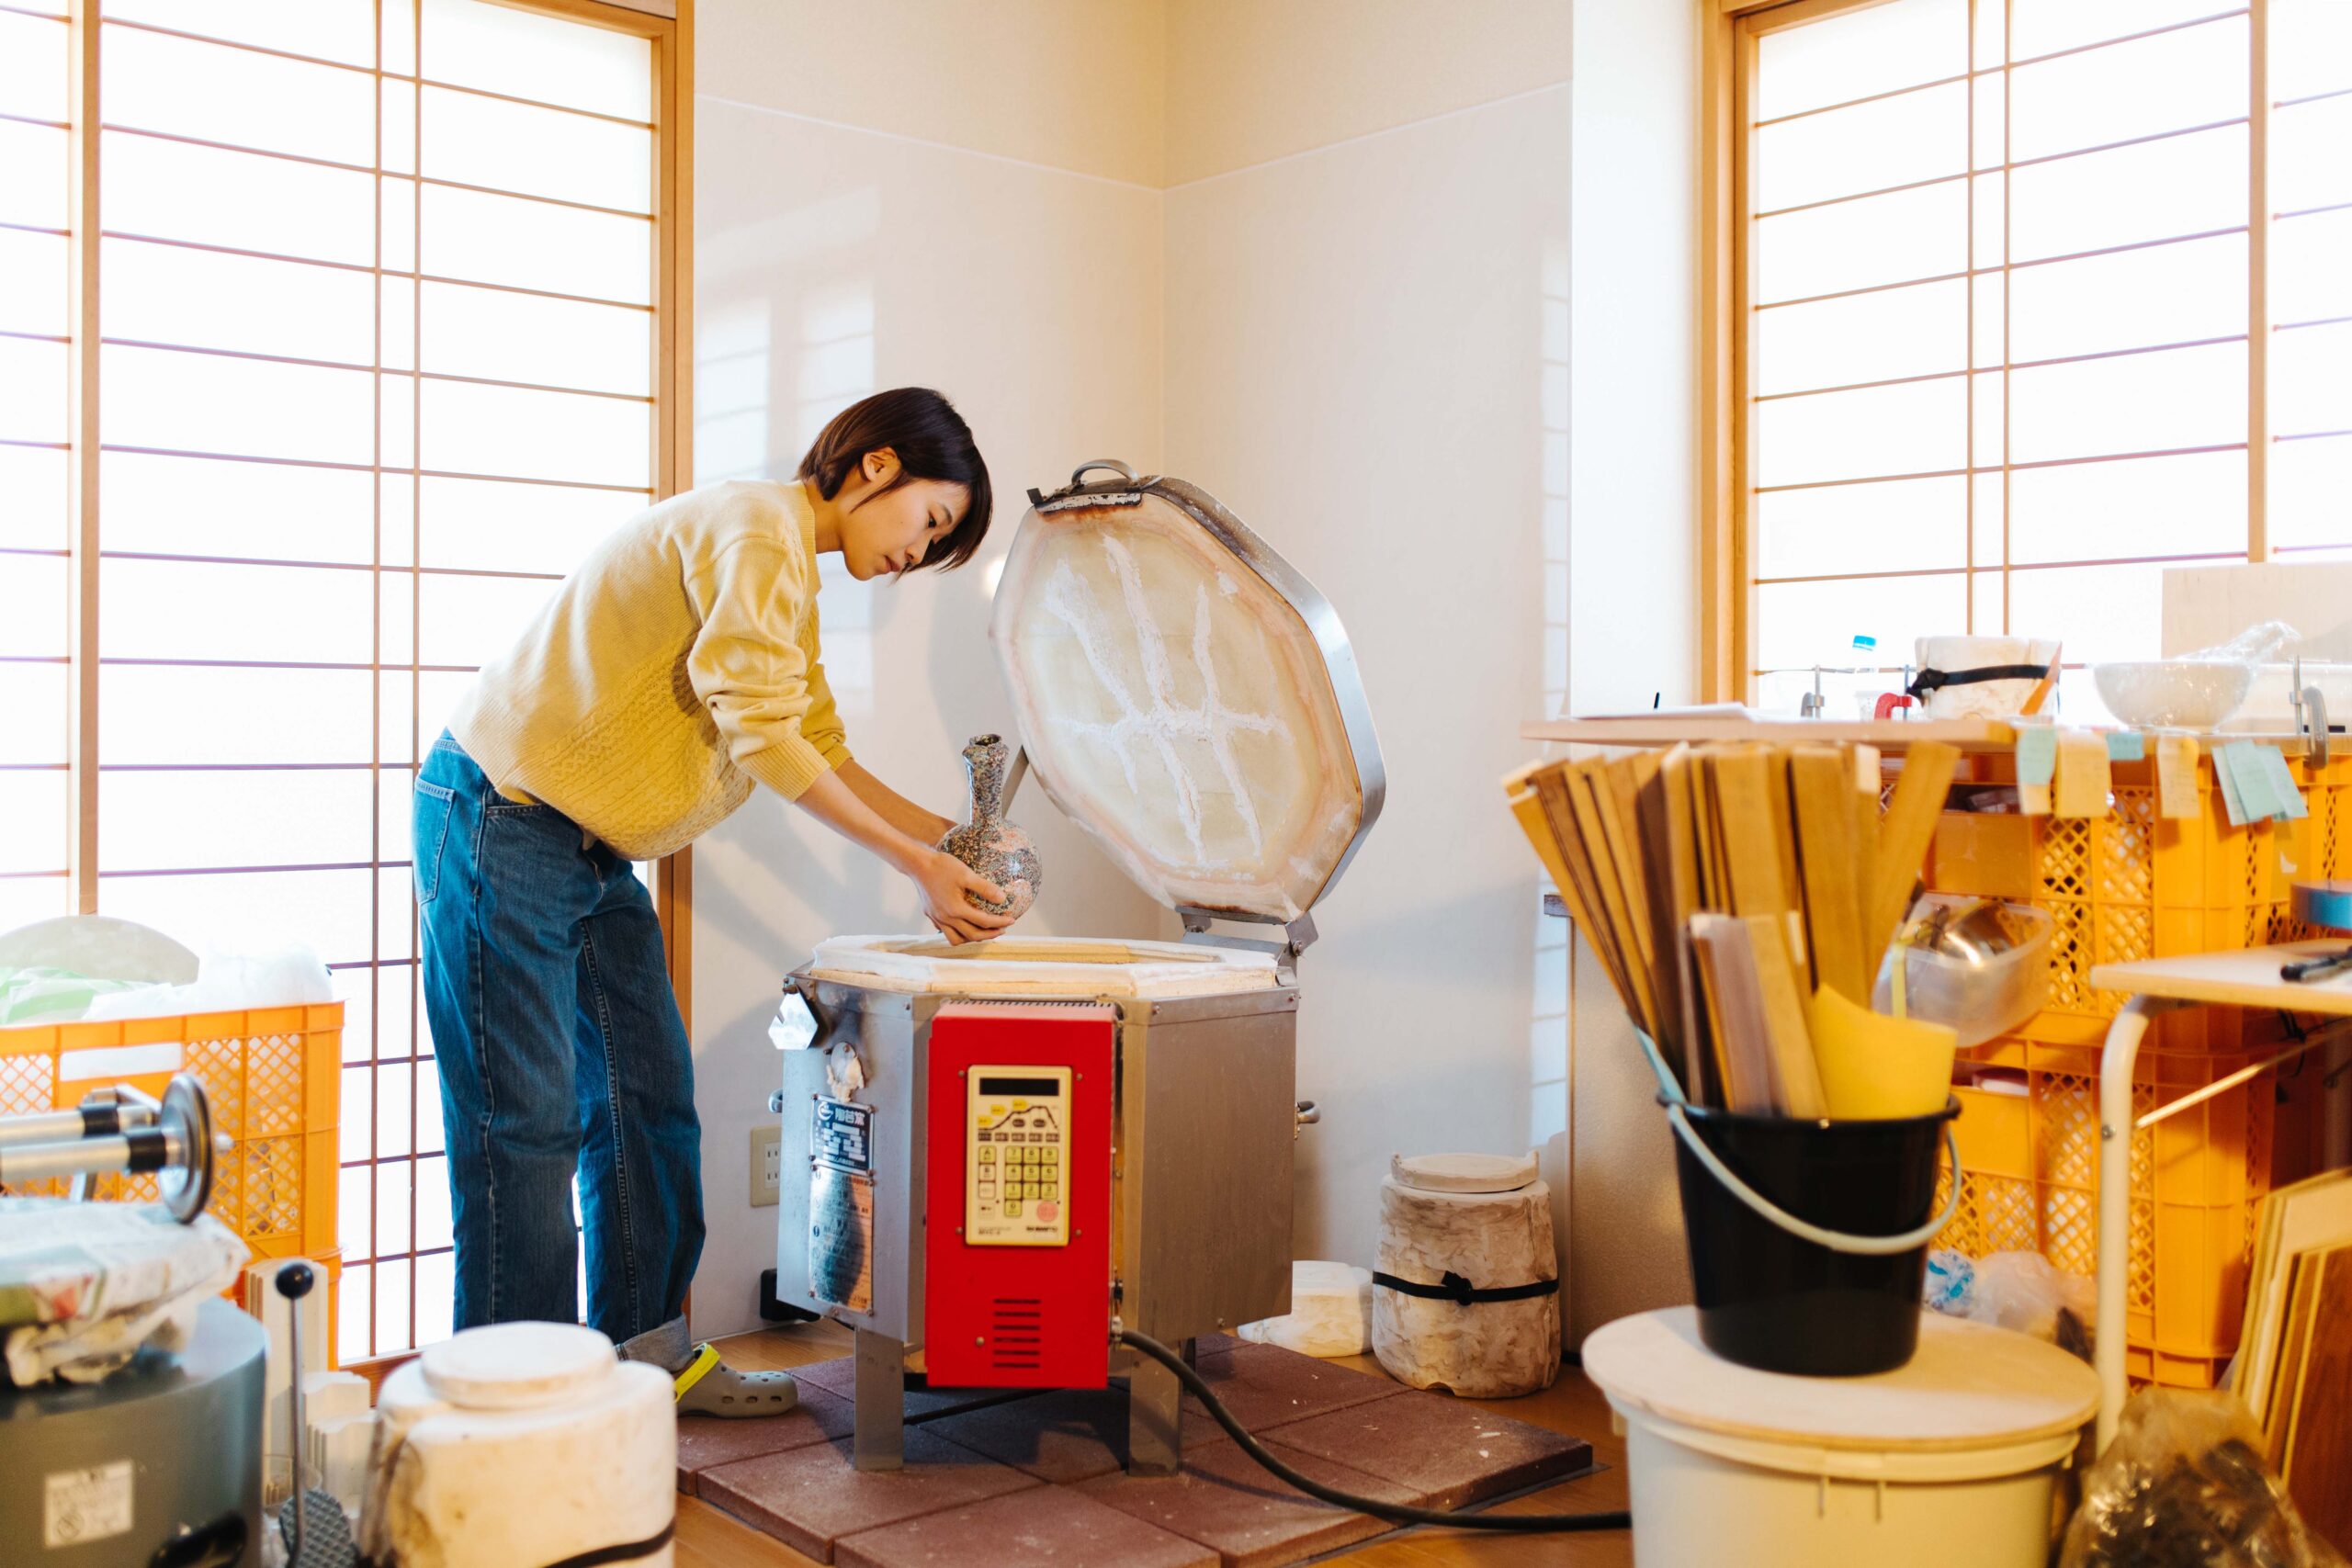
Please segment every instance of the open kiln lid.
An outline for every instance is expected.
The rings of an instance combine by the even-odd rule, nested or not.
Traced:
[[[1380,813],[1385,779],[1360,676],[1339,616],[1317,590],[1210,495],[1173,478],[1138,479],[1122,463],[1085,464],[1069,487],[1046,496],[1032,491],[996,595],[990,631],[1031,762],[1055,805],[1090,834],[1134,880],[1171,908],[1226,918],[1281,923],[1297,920],[1329,889]],[[1114,480],[1083,482],[1096,469],[1115,471]]]

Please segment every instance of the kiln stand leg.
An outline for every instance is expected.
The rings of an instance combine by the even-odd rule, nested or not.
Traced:
[[[854,1466],[860,1472],[897,1471],[903,1467],[904,1348],[899,1340],[860,1327],[854,1337]]]
[[[1129,1402],[1129,1473],[1143,1476],[1163,1476],[1176,1474],[1182,1466],[1182,1386],[1173,1373],[1157,1362],[1138,1356],[1128,1374]]]

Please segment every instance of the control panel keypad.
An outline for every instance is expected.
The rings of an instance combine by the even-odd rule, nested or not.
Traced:
[[[1072,1075],[1068,1067],[974,1066],[967,1072],[967,1239],[975,1245],[1058,1246],[1069,1241],[1066,1192],[1069,1156],[1067,1144]]]

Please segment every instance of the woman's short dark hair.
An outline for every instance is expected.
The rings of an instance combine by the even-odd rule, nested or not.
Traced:
[[[854,403],[830,421],[800,463],[797,478],[813,484],[824,499],[835,498],[867,453],[888,448],[897,456],[900,472],[887,490],[913,479],[938,480],[966,487],[970,502],[955,528],[931,547],[919,566],[951,570],[966,563],[979,547],[990,525],[992,496],[989,474],[967,423],[944,396],[930,389],[910,387],[880,392]]]

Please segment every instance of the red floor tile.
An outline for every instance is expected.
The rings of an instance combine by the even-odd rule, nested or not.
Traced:
[[[1351,1405],[1396,1397],[1408,1391],[1394,1382],[1273,1347],[1244,1343],[1221,1355],[1203,1358],[1197,1371],[1241,1426],[1255,1437],[1266,1428]],[[1188,1394],[1184,1401],[1186,1431],[1196,1422],[1222,1434],[1204,1406]]]
[[[809,1445],[847,1435],[852,1428],[852,1404],[813,1385],[799,1389],[799,1408],[783,1416],[728,1419],[707,1416],[682,1416],[677,1424],[678,1491],[691,1495],[696,1493],[695,1476],[710,1468],[749,1458]]]
[[[1409,1392],[1396,1397],[1315,1416],[1272,1428],[1272,1440],[1397,1483],[1418,1494],[1426,1507],[1452,1508],[1577,1472],[1591,1466],[1591,1446],[1582,1440],[1496,1415],[1442,1394]]]
[[[1034,1478],[917,1429],[905,1432],[905,1469],[872,1473],[854,1470],[847,1438],[806,1446],[707,1469],[697,1478],[698,1495],[808,1556],[829,1562],[841,1538],[1039,1484]]]
[[[1217,1550],[1225,1568],[1272,1568],[1360,1542],[1394,1528],[1383,1520],[1312,1498],[1275,1477],[1227,1439],[1188,1450],[1182,1472],[1165,1479],[1113,1474],[1078,1488],[1086,1495],[1170,1532]],[[1419,1501],[1409,1489],[1336,1462],[1273,1443],[1267,1444],[1278,1457],[1322,1484],[1380,1500],[1408,1504]]]
[[[847,1568],[1218,1568],[1216,1552],[1065,1487],[1038,1487],[847,1537],[839,1543],[837,1560]]]

